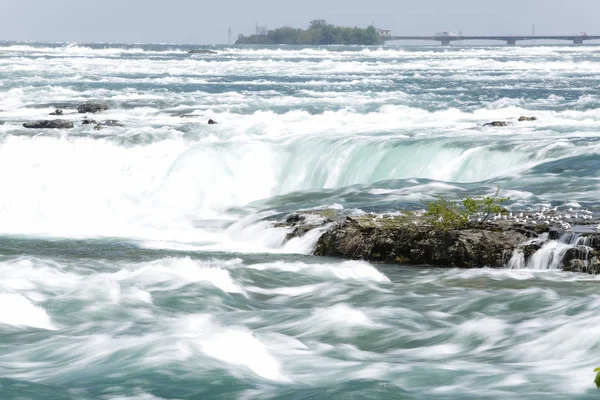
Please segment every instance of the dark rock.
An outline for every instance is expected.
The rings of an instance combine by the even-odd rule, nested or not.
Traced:
[[[375,223],[373,219],[349,218],[322,235],[316,244],[315,255],[339,257],[375,261],[408,263],[416,265],[427,265],[468,268],[481,267],[504,267],[508,254],[528,239],[525,235],[514,231],[498,231],[486,228],[443,231],[433,229],[429,226],[407,223],[399,223],[395,226]]]
[[[566,243],[578,243],[560,254],[562,258],[559,265],[565,270],[600,274],[600,233],[576,233],[544,224],[529,224],[508,220],[489,221],[485,223],[470,222],[464,229],[445,230],[433,228],[424,218],[411,214],[390,216],[382,215],[347,216],[336,210],[301,211],[288,215],[283,222],[275,222],[273,226],[291,228],[285,240],[303,236],[317,227],[324,231],[316,244],[314,255],[390,263],[468,268],[492,267],[497,268],[505,267],[516,250],[522,253],[526,264],[545,244],[561,239]]]
[[[49,114],[49,115],[54,116],[59,116],[63,115],[63,110],[61,109],[56,109],[55,111]]]
[[[564,232],[566,231],[555,228],[552,228],[548,233],[548,239],[551,240],[558,240],[558,239],[566,233]]]
[[[600,252],[600,234],[595,233],[593,234],[588,235],[584,236],[580,242],[580,244],[581,244],[589,247],[596,251]]]
[[[33,129],[69,129],[74,128],[74,124],[70,121],[58,119],[56,120],[46,120],[23,123],[23,127]]]
[[[313,210],[315,211],[310,211],[294,213],[287,216],[284,222],[275,224],[276,227],[290,227],[294,228],[291,232],[286,235],[286,241],[296,237],[302,237],[308,232],[318,227],[320,227],[328,223],[333,222],[336,217],[339,220],[343,216],[334,210]]]
[[[81,113],[96,113],[102,111],[108,110],[109,106],[105,103],[87,103],[80,105],[78,108],[78,112]]]
[[[215,51],[206,49],[196,49],[188,51],[189,54],[219,54]]]
[[[298,213],[293,213],[295,214],[290,214],[286,219],[286,223],[291,225],[295,225],[302,222],[306,221],[306,216]]]
[[[181,118],[194,118],[199,117],[199,115],[189,114],[184,114],[179,117]]]
[[[285,240],[286,242],[294,238],[298,237],[302,237],[307,233],[313,229],[314,229],[314,226],[306,225],[300,225],[296,227],[295,226],[294,230],[286,235]]]
[[[562,262],[564,270],[576,272],[581,272],[593,274],[600,274],[600,252],[594,249],[584,245],[579,245],[569,249],[565,253]]]
[[[85,117],[82,122],[82,125],[94,124],[98,124],[97,123],[96,121],[92,119],[87,119],[89,118]]]
[[[563,270],[567,271],[578,272],[587,272],[588,267],[588,263],[586,261],[578,259],[573,259],[566,262],[564,264]]]
[[[99,126],[116,127],[123,127],[126,125],[124,125],[117,120],[105,120],[98,123]]]
[[[487,127],[505,127],[509,125],[507,122],[503,121],[492,121],[494,122],[486,123],[482,126]]]
[[[209,125],[216,124],[218,123],[212,119],[209,119],[208,122]]]
[[[567,250],[564,255],[562,262],[565,268],[569,268],[569,270],[574,270],[574,265],[581,265],[580,260],[586,263],[593,257],[597,255],[597,252],[593,251],[593,250],[586,246],[578,246],[580,245],[574,247]]]
[[[537,117],[533,116],[534,117],[521,116],[518,120],[519,122],[528,121],[536,121],[537,119]]]

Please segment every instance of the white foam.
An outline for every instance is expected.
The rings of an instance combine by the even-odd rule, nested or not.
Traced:
[[[0,233],[74,237],[101,236],[137,238],[153,246],[198,249],[310,253],[319,231],[284,244],[286,229],[272,229],[258,219],[246,226],[235,225],[225,232],[198,226],[205,219],[233,220],[230,210],[261,204],[275,196],[326,189],[337,190],[355,185],[374,185],[384,181],[421,178],[443,182],[470,183],[499,179],[523,179],[521,187],[537,186],[525,172],[546,162],[599,153],[600,145],[576,141],[596,135],[600,116],[592,105],[599,97],[588,93],[576,100],[586,108],[561,108],[569,98],[552,95],[537,99],[497,99],[472,106],[457,100],[448,107],[429,107],[449,101],[442,89],[416,95],[411,88],[394,88],[397,77],[420,75],[419,79],[432,79],[427,71],[451,71],[449,78],[469,84],[482,79],[488,85],[506,85],[506,75],[498,77],[497,71],[509,71],[512,79],[530,79],[543,73],[551,81],[563,75],[596,72],[598,63],[576,61],[577,54],[596,54],[597,50],[548,48],[522,49],[480,48],[437,52],[399,48],[355,49],[221,49],[218,58],[173,56],[183,52],[176,47],[166,49],[160,58],[140,48],[114,48],[96,49],[77,44],[56,47],[21,44],[0,48],[0,67],[11,72],[11,80],[0,96],[3,124],[0,129],[0,178],[4,187],[0,205]],[[96,134],[79,125],[69,132],[23,136],[22,120],[46,118],[54,103],[66,102],[75,105],[88,99],[108,99],[113,107],[98,117],[119,119],[127,126]],[[389,195],[389,200],[425,201],[433,190],[444,190],[442,182],[418,193],[404,189],[386,193],[376,188],[371,193]],[[229,89],[216,93],[203,87],[223,84],[222,76],[240,77],[229,85],[257,86],[251,90]],[[482,123],[500,119],[512,119],[513,125],[501,129],[481,128]],[[539,120],[525,124],[515,123],[518,116],[532,114],[533,109]],[[191,90],[173,92],[154,89],[180,84]],[[92,87],[84,93],[66,82],[90,83]],[[597,197],[596,189],[577,194],[580,201]],[[217,119],[221,124],[209,127],[204,124],[208,117]],[[545,195],[560,199],[573,194],[558,192]],[[199,118],[181,119],[179,114],[192,112]],[[513,193],[521,199],[533,194],[518,190]],[[64,118],[79,122],[80,114],[67,114]],[[279,79],[255,79],[257,72]],[[44,108],[25,107],[47,102]],[[370,90],[375,84],[387,90]],[[289,84],[299,89],[290,94]],[[41,85],[50,79],[55,85]],[[314,106],[322,111],[307,111]]]
[[[285,262],[280,262],[261,264],[252,264],[247,267],[259,270],[277,270],[298,273],[303,273],[317,276],[332,277],[342,280],[367,281],[382,283],[391,282],[384,274],[368,263],[363,261],[346,261],[340,263],[312,264],[297,262],[293,263]]]
[[[363,311],[353,308],[346,304],[338,304],[330,307],[314,310],[311,320],[312,320],[310,325],[323,327],[323,325],[332,329],[337,329],[341,327],[355,326],[356,327],[381,327],[381,326],[372,321]]]
[[[326,288],[329,284],[323,283],[322,284],[306,285],[302,286],[290,287],[283,287],[270,289],[266,289],[258,287],[249,287],[245,289],[250,292],[265,294],[282,296],[289,297],[293,297],[302,296],[314,293]]]
[[[43,308],[34,304],[29,300],[20,294],[0,293],[0,324],[5,324],[17,327],[29,327],[50,330],[55,330],[59,328],[53,325],[49,316]]]
[[[270,353],[266,346],[251,332],[243,328],[226,328],[214,322],[210,316],[203,315],[187,316],[178,321],[178,335],[192,339],[201,351],[209,356],[235,366],[243,366],[262,378],[274,381],[288,381],[288,378],[284,375],[279,362]]]
[[[197,283],[206,282],[228,293],[243,293],[244,291],[242,287],[236,283],[227,270],[218,266],[228,264],[216,261],[208,262],[192,260],[189,256],[183,258],[167,258],[147,263],[139,264],[132,264],[127,268],[121,270],[114,275],[109,277],[118,281],[131,280],[148,287],[163,283],[167,285],[170,290],[174,290],[190,283]],[[144,301],[148,301],[148,295],[139,292],[137,288],[132,295]]]

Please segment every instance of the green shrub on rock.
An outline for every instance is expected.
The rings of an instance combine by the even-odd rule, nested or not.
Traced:
[[[449,200],[443,197],[438,197],[437,200],[427,203],[427,211],[425,214],[426,221],[431,224],[434,228],[442,230],[459,229],[465,226],[469,221],[468,215],[459,208],[459,203]]]
[[[437,200],[426,203],[427,209],[425,215],[426,221],[432,225],[435,229],[448,230],[465,228],[471,222],[475,220],[480,224],[484,223],[488,219],[491,214],[498,214],[504,211],[502,204],[509,200],[511,197],[498,197],[500,189],[498,186],[496,193],[492,196],[467,197],[460,202],[452,201],[440,196]]]
[[[470,197],[465,198],[462,203],[470,220],[478,216],[482,217],[479,223],[485,222],[491,214],[501,214],[504,210],[502,204],[510,200],[510,197],[502,198],[498,196],[500,189],[498,186],[497,190],[493,196],[489,197],[490,196],[484,197],[484,196],[472,198]]]

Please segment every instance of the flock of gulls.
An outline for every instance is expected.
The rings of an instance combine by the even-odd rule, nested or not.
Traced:
[[[535,225],[539,224],[554,225],[558,225],[563,229],[567,230],[572,228],[572,223],[587,224],[594,220],[593,213],[588,210],[575,210],[571,208],[563,212],[559,212],[557,207],[543,207],[532,213],[527,213],[521,212],[517,214],[510,212],[507,214],[495,214],[492,219],[495,221],[510,221],[516,223]],[[600,230],[600,224],[593,227],[594,230]]]

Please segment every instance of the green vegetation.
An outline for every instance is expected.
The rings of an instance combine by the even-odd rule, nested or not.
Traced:
[[[470,219],[466,212],[460,209],[459,203],[452,201],[442,197],[438,197],[438,200],[427,203],[427,211],[424,215],[426,219],[434,228],[444,230],[455,229],[459,229],[467,225]]]
[[[595,368],[594,371],[595,372],[597,373],[595,378],[594,382],[598,389],[600,389],[600,368]]]
[[[329,45],[333,44],[346,45],[374,45],[379,43],[380,39],[376,29],[373,25],[366,28],[351,27],[340,27],[329,24],[323,19],[311,21],[308,30],[283,27],[273,30],[268,30],[265,28],[258,29],[256,34],[248,36],[240,35],[235,44],[249,44],[272,45],[278,44],[299,45]]]
[[[460,229],[465,227],[476,218],[479,224],[483,224],[489,217],[493,213],[502,213],[504,209],[501,204],[511,199],[509,197],[503,198],[498,196],[500,189],[499,186],[494,196],[468,197],[459,202],[451,201],[442,197],[438,197],[438,200],[427,203],[427,211],[424,215],[426,219],[434,228],[443,230],[456,229]]]

